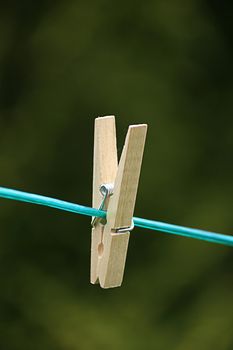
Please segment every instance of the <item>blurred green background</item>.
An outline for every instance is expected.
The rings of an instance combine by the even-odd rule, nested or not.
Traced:
[[[93,134],[94,117],[115,114],[117,119],[119,154],[129,123],[148,123],[149,127],[135,215],[148,218],[230,234],[233,228],[233,168],[232,164],[233,146],[233,58],[232,1],[198,0],[116,1],[44,1],[11,0],[0,2],[0,184],[4,186],[56,197],[91,206]],[[90,218],[47,208],[0,199],[0,349],[7,350],[146,349],[199,350],[233,350],[233,281],[232,277],[233,253],[231,248],[136,228],[131,236],[124,281],[121,288],[103,290],[89,283],[90,235]]]

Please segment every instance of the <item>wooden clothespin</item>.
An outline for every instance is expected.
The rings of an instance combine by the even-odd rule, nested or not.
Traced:
[[[133,227],[132,221],[134,210],[139,179],[147,128],[147,124],[133,125],[129,126],[128,132],[118,167],[116,136],[115,119],[113,115],[104,117],[96,118],[95,123],[94,146],[93,192],[93,207],[107,210],[107,222],[97,218],[93,218],[92,224],[91,267],[91,284],[100,283],[101,288],[110,288],[120,286],[122,282],[130,233]]]

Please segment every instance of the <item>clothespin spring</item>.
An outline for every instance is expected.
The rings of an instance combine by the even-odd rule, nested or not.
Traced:
[[[103,198],[99,208],[98,208],[99,210],[103,210],[105,205],[105,203],[108,197],[110,197],[113,193],[113,191],[114,185],[111,183],[107,184],[102,184],[99,189],[101,194],[102,194]],[[95,227],[96,223],[101,220],[105,220],[98,217],[94,217],[91,223],[92,227]],[[104,225],[107,222],[103,222]]]
[[[134,224],[133,219],[130,227],[128,227],[118,228],[114,230],[112,230],[113,232],[118,233],[122,233],[131,232],[134,228]]]
[[[111,183],[107,184],[102,184],[99,189],[103,197],[102,201],[98,209],[101,210],[103,210],[107,199],[109,197],[113,194],[114,185]],[[112,229],[112,232],[117,233],[122,233],[131,232],[134,228],[134,223],[132,219],[132,223],[130,227],[124,227],[120,228]],[[102,221],[103,226],[105,223],[106,225],[106,220],[102,219],[98,217],[94,217],[91,223],[92,227],[96,227],[95,226],[98,221]]]

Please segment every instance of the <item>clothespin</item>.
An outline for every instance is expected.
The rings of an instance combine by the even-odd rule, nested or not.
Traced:
[[[99,283],[102,288],[110,288],[120,286],[123,279],[124,270],[130,233],[133,228],[133,216],[139,179],[147,128],[146,124],[133,125],[129,126],[125,142],[118,167],[115,120],[114,116],[107,116],[105,117],[96,118],[95,122],[94,145],[93,189],[93,207],[102,209],[107,211],[106,221],[96,218],[92,219],[91,269],[91,283],[95,284]]]

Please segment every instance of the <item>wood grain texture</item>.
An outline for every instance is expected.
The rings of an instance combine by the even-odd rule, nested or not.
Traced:
[[[131,225],[135,204],[141,166],[144,148],[147,129],[147,125],[143,124],[129,127],[125,143],[120,161],[114,186],[114,194],[110,199],[107,214],[107,223],[104,228],[103,235],[103,253],[99,263],[99,281],[102,288],[110,288],[120,286],[122,282],[126,258],[130,232],[122,233],[114,233],[112,232],[118,228],[129,227]]]
[[[100,185],[107,183],[114,183],[117,171],[118,164],[117,155],[116,139],[115,116],[107,116],[105,117],[96,118],[95,122],[94,141],[93,171],[93,190],[92,205],[94,208],[98,208],[103,200],[99,190]],[[101,245],[104,226],[98,221],[96,225],[92,230],[91,257],[91,283],[98,283],[98,267],[100,258],[100,254],[97,252],[101,249]],[[107,202],[105,208],[107,210]]]

